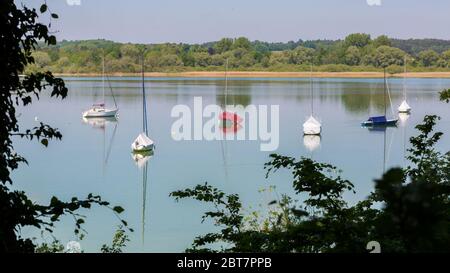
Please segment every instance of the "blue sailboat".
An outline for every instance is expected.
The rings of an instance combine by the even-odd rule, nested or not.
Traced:
[[[397,126],[398,118],[396,118],[388,119],[386,115],[387,111],[387,88],[386,71],[386,67],[384,70],[384,115],[380,116],[375,116],[369,117],[369,119],[361,124],[364,127],[384,127]]]

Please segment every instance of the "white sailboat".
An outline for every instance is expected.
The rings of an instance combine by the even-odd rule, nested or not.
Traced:
[[[132,148],[133,153],[146,153],[153,150],[155,146],[154,141],[149,138],[148,135],[147,115],[146,96],[145,88],[144,75],[144,55],[143,53],[142,60],[142,81],[143,103],[143,132],[138,135],[131,145],[131,150]]]
[[[404,70],[403,89],[403,100],[401,104],[398,108],[398,112],[401,113],[409,113],[411,110],[411,108],[407,102],[407,97],[406,84],[407,60],[406,56],[405,55],[404,66]]]
[[[105,102],[105,62],[103,57],[102,62],[102,85],[103,83],[102,90],[102,102],[93,104],[92,108],[84,112],[83,113],[83,118],[97,118],[110,117],[114,117],[117,115],[118,111],[117,105],[114,96],[113,92],[111,87],[110,86],[111,93],[114,99],[115,108],[110,108],[112,109],[107,108]]]
[[[311,115],[303,125],[303,131],[304,135],[320,135],[321,133],[321,124],[314,116],[314,106],[313,102],[314,102],[313,92],[312,71],[312,64],[311,67],[310,84],[311,104]]]

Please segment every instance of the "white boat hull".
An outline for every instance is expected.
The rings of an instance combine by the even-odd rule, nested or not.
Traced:
[[[83,112],[83,117],[86,118],[90,118],[109,117],[114,117],[117,115],[118,109],[114,109],[98,108],[94,108]]]
[[[319,128],[317,129],[311,129],[303,130],[304,135],[317,135],[317,136],[321,134],[321,129]]]
[[[153,140],[150,139],[145,133],[141,133],[135,140],[131,145],[131,150],[132,148],[133,153],[143,153],[153,151],[155,147]]]
[[[304,135],[320,135],[321,133],[321,126],[320,122],[316,120],[312,115],[303,125],[303,131]]]

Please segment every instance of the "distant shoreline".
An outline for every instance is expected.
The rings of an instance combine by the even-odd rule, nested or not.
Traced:
[[[261,71],[263,72],[251,71],[228,71],[228,77],[237,78],[310,78],[310,72],[269,72]],[[197,71],[193,72],[146,72],[145,77],[174,77],[197,78],[203,77],[208,78],[217,78],[224,77],[225,73],[224,71]],[[383,72],[313,72],[313,77],[318,78],[383,78]],[[411,78],[450,78],[450,72],[412,72],[410,73],[406,73],[406,77]],[[62,77],[98,77],[102,74],[96,73],[54,73],[54,75]],[[110,73],[109,76],[124,77],[136,77],[142,75],[139,73]],[[396,74],[388,74],[388,77],[393,78],[400,78],[404,76],[403,72]]]

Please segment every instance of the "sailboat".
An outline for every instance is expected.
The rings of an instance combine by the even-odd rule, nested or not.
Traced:
[[[111,86],[110,85],[110,90],[114,100],[115,107],[111,109],[106,108],[105,99],[105,61],[103,56],[102,63],[102,102],[96,103],[92,105],[91,109],[87,110],[88,111],[83,112],[83,118],[95,118],[110,117],[114,117],[117,115],[118,111],[117,105],[114,96]]]
[[[304,135],[320,135],[321,133],[321,124],[314,116],[314,100],[313,91],[312,70],[312,66],[311,64],[310,82],[310,86],[311,106],[311,115],[303,125],[303,131]]]
[[[398,112],[401,113],[409,113],[411,110],[411,108],[407,102],[406,81],[406,76],[407,68],[406,70],[407,64],[407,59],[405,55],[404,64],[404,70],[403,89],[403,100],[401,104],[398,108]]]
[[[386,115],[387,113],[387,88],[388,90],[386,75],[386,68],[384,68],[384,115],[382,116],[375,116],[371,117],[366,121],[362,122],[362,126],[365,127],[373,127],[382,126],[380,127],[387,126],[396,126],[398,121],[399,120],[394,118],[392,119],[387,119]]]
[[[132,148],[133,153],[145,153],[149,152],[153,150],[155,146],[154,141],[149,138],[148,135],[147,114],[146,97],[144,77],[144,54],[142,54],[142,86],[143,108],[143,132],[139,134],[137,138],[135,139],[131,145],[131,150]]]

